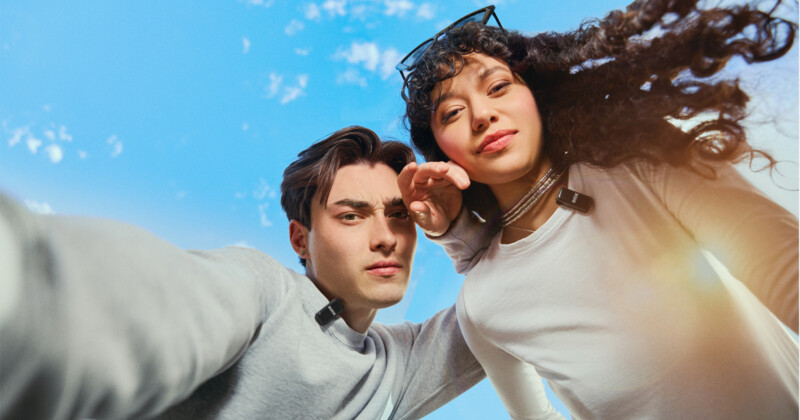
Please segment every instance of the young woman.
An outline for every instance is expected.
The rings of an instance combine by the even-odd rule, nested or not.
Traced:
[[[411,140],[429,163],[408,165],[398,178],[405,200],[421,228],[444,245],[460,272],[468,272],[456,306],[461,329],[513,418],[558,417],[543,396],[541,376],[577,418],[637,419],[646,418],[798,418],[798,345],[781,324],[798,330],[798,220],[745,181],[730,163],[760,155],[773,165],[774,159],[748,145],[742,124],[747,97],[735,80],[723,80],[718,74],[735,55],[749,63],[776,59],[792,48],[797,26],[753,5],[703,9],[693,0],[640,1],[569,34],[545,33],[529,37],[488,24],[494,13],[491,7],[468,16],[417,48],[400,64]],[[736,279],[718,275],[704,256],[706,250],[719,259]]]

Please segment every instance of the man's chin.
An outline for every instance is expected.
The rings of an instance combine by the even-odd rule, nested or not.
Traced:
[[[406,284],[384,285],[377,293],[373,294],[372,299],[371,299],[375,309],[383,309],[394,305],[400,302],[404,296],[407,288],[407,282]]]

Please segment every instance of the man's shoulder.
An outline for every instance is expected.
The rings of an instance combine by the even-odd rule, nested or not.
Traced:
[[[419,334],[426,330],[437,330],[441,328],[458,328],[455,313],[455,304],[449,307],[441,310],[423,322],[417,323],[410,321],[405,321],[401,323],[389,324],[378,322],[374,322],[369,328],[368,333],[377,334],[385,341],[403,343],[414,340]]]

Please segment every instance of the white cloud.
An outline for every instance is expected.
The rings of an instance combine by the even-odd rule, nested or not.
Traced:
[[[118,140],[116,135],[113,135],[107,139],[107,143],[112,145],[113,149],[110,156],[115,158],[121,154],[123,149],[123,144],[122,142]]]
[[[239,199],[243,199],[247,196],[247,192],[246,191],[244,192],[237,192],[234,194],[235,198]]]
[[[249,128],[249,124],[245,122],[245,123],[242,124],[242,131],[247,131]]]
[[[308,56],[309,52],[310,52],[310,48],[303,49],[299,48],[295,48],[294,50],[295,54],[302,56]]]
[[[407,0],[385,0],[386,9],[384,13],[389,16],[397,15],[402,17],[409,11],[414,8],[414,4]]]
[[[382,79],[386,79],[395,73],[397,63],[401,60],[402,56],[400,54],[397,50],[393,48],[389,48],[382,53],[381,59],[380,74]]]
[[[395,49],[391,47],[381,52],[379,47],[375,43],[369,42],[359,43],[354,41],[348,50],[344,50],[340,49],[334,56],[334,58],[342,58],[352,64],[360,64],[366,69],[373,73],[378,72],[382,79],[386,79],[394,73],[394,68],[401,57],[400,53]]]
[[[304,6],[304,14],[307,20],[317,20],[321,17],[321,13],[319,7],[314,2]]]
[[[305,88],[307,85],[309,77],[307,74],[302,74],[297,76],[297,80],[300,87]]]
[[[52,108],[51,105],[47,104],[46,104],[42,107],[45,112],[50,112]]]
[[[23,135],[27,134],[29,129],[28,127],[19,127],[21,128],[14,129],[12,132],[12,137],[9,139],[8,144],[12,147],[21,141]]]
[[[42,144],[41,140],[29,135],[29,136],[26,142],[27,142],[28,149],[32,152],[30,153],[36,154],[38,149]]]
[[[59,129],[59,134],[58,132],[59,138],[60,140],[70,142],[73,140],[73,136],[67,133],[67,130],[65,126],[61,125]]]
[[[258,200],[261,200],[268,196],[272,198],[276,197],[274,191],[262,177],[259,181],[259,184],[253,192],[253,197]]]
[[[283,76],[273,72],[269,75],[270,79],[270,84],[267,89],[268,97],[274,97],[279,91],[282,92],[280,103],[285,104],[294,100],[303,95],[306,87],[308,83],[309,77],[307,74],[303,74],[296,76],[297,85],[293,86],[288,86],[283,83]]]
[[[176,193],[176,198],[177,200],[181,200],[185,198],[186,197],[188,193],[185,190],[181,190]]]
[[[360,5],[355,5],[351,6],[349,12],[352,17],[356,19],[359,19],[363,21],[367,19],[370,8],[363,4],[358,4]]]
[[[55,141],[56,137],[56,133],[52,130],[48,130],[50,129],[44,131],[44,136],[48,139],[52,141]]]
[[[87,152],[82,150],[78,150],[77,153],[80,159],[84,159],[88,156]]]
[[[280,103],[285,104],[295,100],[299,97],[304,93],[302,88],[298,87],[288,87],[284,89],[284,94],[281,99]]]
[[[269,203],[265,203],[258,205],[258,208],[260,216],[260,223],[262,227],[268,227],[272,226],[272,222],[268,219],[266,212],[266,211],[269,207]]]
[[[301,21],[294,19],[293,18],[285,28],[284,31],[287,35],[292,36],[301,31],[305,28],[305,26]]]
[[[60,162],[63,158],[63,152],[60,146],[56,144],[51,144],[45,148],[49,158],[52,163],[56,163]]]
[[[346,0],[326,0],[321,5],[322,9],[328,12],[330,16],[345,16],[346,14],[345,8],[346,4]]]
[[[365,42],[363,43],[353,42],[348,50],[343,51],[340,49],[335,55],[336,58],[343,58],[352,64],[356,64],[363,63],[363,66],[368,70],[374,72],[380,59],[380,51],[376,44],[372,42]]]
[[[26,207],[32,212],[40,214],[53,214],[55,213],[51,206],[46,202],[39,202],[31,200],[24,200]]]
[[[427,20],[433,19],[435,16],[435,7],[430,3],[422,3],[417,11],[417,17]]]
[[[274,0],[246,0],[246,4],[247,3],[251,5],[258,6],[271,7],[274,2]]]
[[[246,37],[244,37],[242,38],[243,50],[242,54],[247,54],[249,51],[251,44],[250,40]]]
[[[337,83],[344,84],[354,84],[363,87],[367,87],[367,79],[360,75],[357,69],[353,68],[348,68],[344,73],[340,73],[337,77]]]
[[[304,95],[304,90],[307,85],[309,76],[305,74],[297,75],[298,86],[286,87],[284,89],[284,94],[281,99],[280,103],[285,104],[294,100],[303,95]]]
[[[276,95],[282,83],[283,76],[279,75],[275,73],[270,73],[269,77],[270,79],[270,84],[268,88],[268,97],[272,97]]]

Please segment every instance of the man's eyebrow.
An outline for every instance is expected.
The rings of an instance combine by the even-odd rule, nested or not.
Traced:
[[[345,206],[350,207],[356,209],[360,209],[372,207],[370,203],[365,201],[350,199],[343,199],[331,204],[337,206]],[[384,206],[388,208],[391,207],[406,207],[401,197],[394,197],[388,199],[384,201]]]
[[[356,209],[366,208],[371,207],[370,203],[365,201],[349,199],[342,199],[332,204],[342,206],[347,206]]]
[[[484,80],[493,74],[499,71],[509,71],[507,67],[501,65],[498,65],[486,68],[485,68],[480,71],[478,75],[479,81],[483,81]],[[449,92],[439,95],[434,102],[433,111],[435,112],[439,108],[440,104],[448,99],[453,95]]]
[[[394,197],[396,198],[392,198],[385,201],[385,207],[389,208],[390,207],[401,207],[405,208],[405,204],[402,199],[401,197]]]

